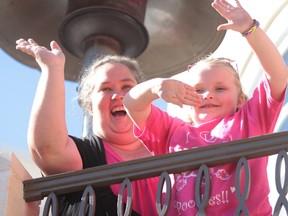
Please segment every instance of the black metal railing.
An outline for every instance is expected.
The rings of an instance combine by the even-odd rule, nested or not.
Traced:
[[[166,211],[169,204],[170,189],[168,188],[166,199],[164,204],[161,203],[161,193],[164,182],[170,183],[168,174],[181,172],[199,169],[197,178],[195,191],[199,191],[196,195],[197,207],[199,208],[198,215],[205,215],[205,207],[209,198],[209,194],[200,194],[199,185],[203,178],[206,182],[209,174],[208,167],[219,165],[231,162],[238,162],[236,173],[236,185],[240,178],[239,170],[241,169],[248,173],[249,166],[247,160],[255,158],[277,154],[278,156],[275,168],[275,181],[277,190],[279,195],[274,210],[274,215],[278,215],[283,207],[288,215],[288,203],[286,197],[288,189],[288,159],[287,155],[288,145],[288,132],[280,132],[276,133],[255,137],[204,147],[167,154],[113,164],[105,165],[97,167],[39,178],[24,181],[24,199],[28,202],[47,198],[43,215],[48,215],[49,208],[52,212],[52,215],[57,213],[57,195],[80,191],[84,191],[83,199],[87,201],[86,205],[91,206],[88,208],[92,213],[95,209],[95,199],[87,199],[88,196],[95,196],[93,188],[108,186],[113,184],[122,183],[122,188],[131,188],[131,181],[158,176],[160,176],[157,192],[157,210],[159,215],[166,215]],[[246,207],[244,198],[238,197],[240,200],[236,215],[241,213],[245,215],[249,215]],[[124,214],[122,214],[122,199],[118,199],[118,211],[120,215],[129,215],[131,208],[128,201]],[[249,175],[245,175],[249,179],[245,179],[244,189],[250,182]],[[281,174],[284,174],[284,184],[281,183]],[[286,165],[284,171],[280,168],[282,164]],[[205,187],[211,187],[208,181]],[[80,215],[85,215],[84,210]],[[241,189],[236,187],[236,191]],[[205,192],[210,190],[205,189]],[[121,196],[121,190],[119,196]]]

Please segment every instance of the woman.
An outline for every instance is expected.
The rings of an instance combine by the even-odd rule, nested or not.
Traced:
[[[90,115],[92,122],[92,135],[84,139],[77,138],[68,135],[65,117],[65,96],[64,73],[65,57],[58,44],[54,41],[50,42],[51,50],[39,45],[32,39],[25,40],[20,39],[16,41],[16,49],[34,57],[40,67],[42,72],[38,85],[33,105],[28,130],[28,143],[30,152],[33,159],[44,175],[50,175],[65,172],[78,170],[96,165],[93,161],[97,160],[94,151],[93,144],[98,137],[102,140],[105,152],[107,163],[109,164],[151,156],[151,154],[147,149],[138,139],[134,137],[132,129],[132,122],[126,113],[124,109],[122,101],[125,94],[140,81],[139,70],[137,62],[129,58],[116,56],[108,56],[96,60],[83,74],[80,78],[79,93],[78,101],[83,110]],[[155,197],[158,178],[150,178],[150,179],[135,181],[132,182],[133,192],[133,210],[139,214],[144,215],[157,215],[156,210]],[[81,193],[78,193],[60,197],[60,207],[59,211],[60,215],[76,215],[79,208],[79,204],[81,199]],[[117,196],[120,190],[120,185],[113,185],[111,188],[114,194]],[[101,204],[96,203],[96,215],[106,215],[106,212],[99,213]],[[115,211],[108,215],[117,215]],[[145,197],[142,192],[145,191]]]

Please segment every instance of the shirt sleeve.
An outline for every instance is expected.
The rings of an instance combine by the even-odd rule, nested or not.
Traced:
[[[246,111],[247,115],[250,125],[254,125],[254,126],[259,128],[259,130],[262,134],[265,133],[269,133],[273,132],[275,126],[281,110],[286,94],[286,89],[283,93],[282,98],[278,101],[272,98],[271,94],[271,90],[267,79],[266,79],[264,75],[259,84],[255,90],[252,97],[245,106]]]
[[[153,105],[152,106],[152,107],[150,115],[147,120],[144,130],[139,130],[134,124],[134,135],[141,140],[154,155],[169,153],[169,144],[171,136],[171,131],[175,129],[180,121],[181,122],[183,121],[179,119],[171,117],[167,112]]]
[[[75,143],[80,154],[82,160],[82,164],[83,168],[84,169],[95,166],[97,166],[97,163],[95,153],[95,149],[93,149],[91,143],[89,139],[82,139],[69,135],[73,140]]]

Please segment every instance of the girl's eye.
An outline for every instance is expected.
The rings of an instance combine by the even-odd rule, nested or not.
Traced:
[[[218,87],[217,86],[216,91],[222,91],[226,89],[223,87]]]
[[[204,92],[204,89],[196,89],[196,93],[200,94]]]

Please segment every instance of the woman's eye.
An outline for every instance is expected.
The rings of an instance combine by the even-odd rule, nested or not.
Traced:
[[[107,92],[111,91],[111,89],[106,87],[107,88],[102,88],[101,91],[103,92]]]
[[[130,91],[129,90],[134,86],[129,85],[125,86],[123,86],[122,89]]]

